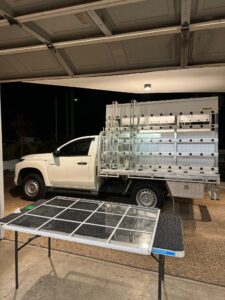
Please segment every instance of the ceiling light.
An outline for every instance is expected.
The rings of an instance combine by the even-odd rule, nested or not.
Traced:
[[[151,89],[151,84],[144,84],[144,89],[147,91]]]

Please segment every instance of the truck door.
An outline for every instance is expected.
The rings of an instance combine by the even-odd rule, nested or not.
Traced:
[[[48,166],[48,170],[49,180],[52,186],[69,188],[90,189],[90,163],[92,162],[90,153],[89,153],[91,142],[94,141],[94,138],[83,138],[81,139],[75,140],[61,147],[58,151],[58,155],[53,157],[53,162],[49,162]]]

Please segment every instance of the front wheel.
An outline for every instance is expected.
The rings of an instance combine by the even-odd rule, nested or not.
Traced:
[[[45,190],[45,185],[43,179],[40,175],[36,174],[31,174],[27,176],[24,178],[22,186],[23,195],[25,199],[34,201],[42,198],[45,196],[46,188]]]
[[[163,192],[160,187],[154,184],[150,183],[146,183],[144,184],[140,184],[136,185],[131,193],[132,202],[136,203],[139,207],[140,206],[148,208],[161,207],[164,200],[164,196]]]

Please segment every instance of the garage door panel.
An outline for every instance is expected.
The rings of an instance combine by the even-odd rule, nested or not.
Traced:
[[[225,13],[225,1],[223,0],[192,0],[192,9],[191,18],[194,20],[203,20],[211,18],[212,19],[213,18],[224,17]]]
[[[50,75],[66,75],[62,68],[56,60],[50,53],[46,51],[41,52],[25,53],[21,54],[0,56],[0,66],[1,64],[0,73],[0,78],[4,79],[5,78],[9,79],[11,78],[19,78],[34,77]]]
[[[224,62],[225,60],[225,38],[224,40],[225,33],[225,29],[217,29],[213,30],[208,30],[196,32],[193,35],[193,48],[191,52],[190,63],[217,63]]]
[[[112,71],[121,70],[128,67],[128,60],[126,52],[123,43],[119,42],[114,42],[106,45],[100,44],[70,48],[61,51],[70,61],[76,71],[75,73],[79,73],[82,74],[86,72],[88,73]]]
[[[21,46],[34,45],[39,43],[40,42],[36,39],[32,37],[20,29],[19,26],[8,26],[4,27],[0,27],[0,48],[7,48]]]
[[[96,45],[92,45],[75,47],[68,48],[64,50],[65,55],[66,55],[75,68],[78,73],[82,71],[92,72],[95,71],[101,71],[108,67],[108,68],[112,68],[113,66],[113,59],[111,55],[110,50],[107,46],[108,45],[97,44]]]
[[[35,22],[35,25],[42,29],[48,34],[52,41],[60,41],[80,38],[84,38],[96,36],[102,36],[102,33],[88,16],[86,13],[81,13],[79,14],[73,15],[63,16],[40,20]]]
[[[4,1],[13,12],[17,15],[31,13],[48,9],[52,9],[57,8],[71,4],[75,5],[79,3],[84,3],[88,1],[82,0],[84,1],[78,0],[31,0],[4,0]]]
[[[103,18],[112,30],[114,32],[121,32],[149,28],[157,26],[163,26],[175,24],[179,24],[180,20],[180,1],[162,0],[148,0],[150,1],[145,1],[128,5],[117,6],[97,11]]]
[[[134,39],[121,42],[116,42],[105,44],[96,44],[84,46],[78,46],[64,49],[63,52],[67,57],[75,68],[78,74],[98,72],[103,72],[135,69],[140,68],[156,67],[178,65],[179,63],[179,40],[178,36],[166,36],[162,37],[154,37],[142,39]]]
[[[127,55],[129,64],[135,66],[141,65],[142,66],[146,65],[151,66],[161,66],[175,64],[179,62],[179,55],[178,50],[179,52],[178,41],[179,39],[177,35],[166,35],[168,36],[153,37],[144,39],[136,40],[130,40],[123,42]]]

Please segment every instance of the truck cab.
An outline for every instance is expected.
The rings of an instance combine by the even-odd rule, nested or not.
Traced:
[[[74,139],[57,148],[53,153],[35,154],[29,155],[22,157],[20,162],[16,164],[14,181],[16,185],[22,186],[23,194],[26,199],[35,200],[44,196],[46,189],[50,188],[85,190],[96,192],[99,187],[99,180],[96,175],[97,169],[97,156],[99,136],[87,136]]]

